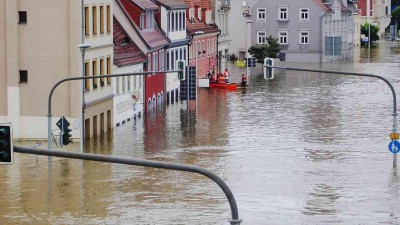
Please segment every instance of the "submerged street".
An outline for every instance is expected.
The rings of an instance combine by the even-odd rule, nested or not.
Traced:
[[[236,199],[243,224],[400,224],[400,171],[392,167],[392,154],[388,149],[393,122],[392,118],[393,100],[389,87],[381,80],[370,78],[339,75],[276,70],[275,80],[264,80],[259,67],[253,71],[258,76],[253,76],[250,90],[234,92],[209,89],[199,89],[198,110],[187,111],[185,102],[180,102],[167,106],[163,111],[126,122],[109,134],[92,139],[86,143],[86,152],[189,164],[203,167],[218,175],[228,184]],[[15,163],[11,166],[2,166],[3,175],[0,179],[1,224],[166,224],[229,224],[230,208],[225,196],[215,183],[200,175],[166,170],[28,155],[15,153]],[[371,49],[371,60],[368,59],[367,49],[362,49],[355,57],[354,62],[341,62],[318,64],[281,64],[286,66],[335,70],[375,74],[385,77],[393,84],[398,96],[400,92],[400,48],[392,48],[392,42],[382,41],[377,48]],[[232,70],[232,81],[239,81],[242,71]],[[62,150],[79,151],[79,143],[73,143]],[[32,146],[36,143],[22,142],[14,145]],[[43,141],[39,148],[45,148],[47,143]]]

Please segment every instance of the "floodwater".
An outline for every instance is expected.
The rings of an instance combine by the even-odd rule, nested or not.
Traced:
[[[231,189],[236,199],[243,224],[400,224],[400,182],[399,171],[392,166],[392,154],[388,151],[389,135],[392,131],[393,100],[389,87],[381,80],[363,77],[278,70],[274,80],[264,80],[261,75],[253,76],[251,89],[245,91],[227,92],[219,90],[200,90],[197,110],[192,106],[188,112],[185,103],[175,103],[152,115],[127,122],[110,134],[86,142],[87,152],[189,164],[204,167],[221,177]],[[196,174],[158,169],[19,154],[15,153],[15,163],[11,166],[1,166],[2,172],[0,179],[0,224],[220,224],[228,224],[231,217],[228,201],[217,185],[207,178]],[[392,48],[391,42],[382,42],[377,49],[371,49],[369,60],[366,48],[357,53],[354,62],[340,62],[321,64],[282,64],[288,66],[331,69],[383,75],[400,91],[400,50]],[[65,149],[71,151],[79,151],[79,144],[70,144]],[[238,81],[240,71],[231,70],[237,73],[230,79]],[[35,145],[24,141],[15,145]],[[252,73],[259,74],[259,68]]]

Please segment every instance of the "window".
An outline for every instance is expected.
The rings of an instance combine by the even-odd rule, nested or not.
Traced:
[[[111,57],[107,57],[107,63],[106,61],[107,65],[107,74],[111,74],[112,73],[111,68]],[[111,79],[109,76],[107,79],[107,83],[110,84],[111,84]]]
[[[309,31],[300,31],[299,34],[299,43],[302,44],[309,44]]]
[[[92,74],[93,76],[97,76],[98,75],[97,64],[97,60],[93,60],[92,63]],[[91,80],[93,81],[93,89],[96,89],[98,86],[98,81],[97,81],[98,79],[96,78]]]
[[[107,13],[106,17],[107,15],[107,33],[110,33],[111,31],[111,16],[112,18],[111,11],[109,4],[106,8],[107,12],[106,15]]]
[[[104,7],[102,6],[100,6],[100,33],[103,34],[104,32]]]
[[[85,77],[89,76],[90,75],[89,68],[90,70],[89,62],[85,62]],[[90,79],[85,79],[85,90],[90,90]]]
[[[144,14],[141,14],[140,17],[140,28],[143,29],[144,27],[144,17],[145,19]]]
[[[19,16],[19,24],[26,24],[27,22],[27,12],[25,11],[20,11],[18,12]]]
[[[100,60],[100,75],[104,75],[104,60],[102,57]],[[106,78],[101,78],[100,82],[100,86],[105,86],[105,84],[104,79]]]
[[[266,31],[257,31],[257,44],[265,44],[266,42]]]
[[[20,74],[19,83],[27,83],[28,81],[28,71],[26,70],[20,70],[19,73]]]
[[[93,35],[96,35],[97,33],[97,8],[98,7],[94,6],[92,8],[92,23],[93,29],[92,27],[93,31],[92,29],[93,32]]]
[[[299,9],[300,11],[300,18],[299,18],[301,22],[308,21],[309,21],[309,9],[307,8],[303,8]]]
[[[278,20],[288,20],[288,7],[279,7],[278,10],[278,15],[279,13]]]
[[[266,9],[264,8],[261,8],[257,9],[257,20],[260,21],[265,21],[266,19]]]
[[[279,31],[278,36],[280,45],[281,44],[288,44],[288,32],[286,31]]]
[[[90,35],[89,32],[90,32],[89,25],[89,7],[85,7],[85,36],[89,36]]]

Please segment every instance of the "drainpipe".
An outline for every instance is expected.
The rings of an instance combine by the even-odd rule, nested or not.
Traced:
[[[322,21],[324,17],[327,13],[325,10],[324,13],[321,15],[320,20],[320,39],[321,37],[320,46],[320,63],[322,63],[323,59],[323,53],[326,52],[322,49],[323,47],[324,35],[323,35],[324,33],[322,29],[323,27],[323,21]]]
[[[220,61],[219,50],[218,45],[219,47],[219,37],[221,34],[221,30],[219,30],[219,33],[217,35],[216,50],[217,67],[218,74],[219,73],[221,73]],[[216,77],[214,77],[214,80],[216,80]],[[217,24],[216,27],[218,28]],[[214,75],[217,76],[217,74]]]

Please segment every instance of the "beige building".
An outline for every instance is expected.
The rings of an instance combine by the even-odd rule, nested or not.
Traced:
[[[83,41],[91,45],[86,54],[85,61],[86,73],[91,76],[108,73],[112,73],[113,48],[112,43],[112,0],[84,0],[84,15],[87,20],[85,29],[82,29],[82,2],[66,0],[43,0],[39,2],[26,0],[2,0],[0,4],[0,122],[11,122],[14,129],[14,139],[46,139],[48,128],[48,99],[51,88],[60,80],[70,77],[82,76],[82,63],[81,52],[78,46]],[[92,136],[112,127],[112,89],[111,80],[97,80],[85,82],[85,94],[86,108],[85,112],[86,128],[86,136]],[[57,129],[56,122],[64,115],[71,124],[72,133],[74,138],[79,138],[81,114],[82,85],[81,81],[70,81],[60,85],[55,89],[51,103],[53,129]]]

